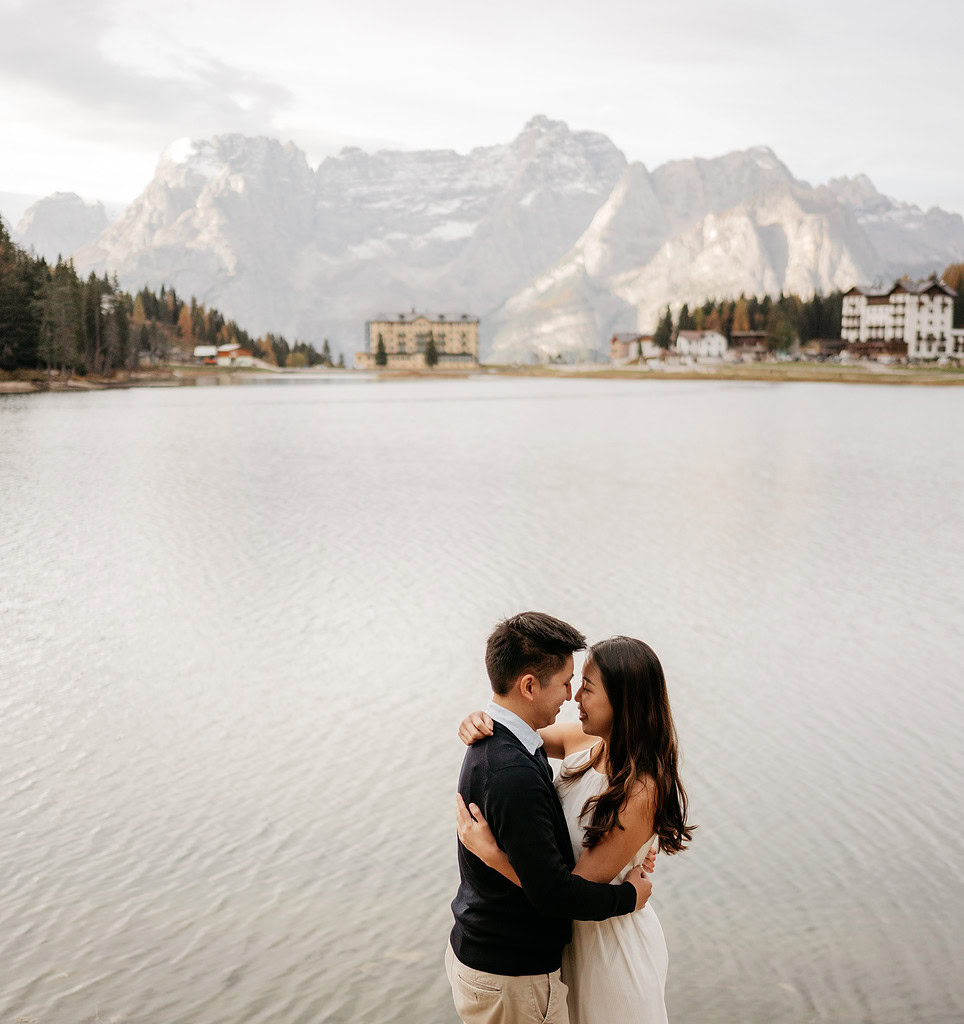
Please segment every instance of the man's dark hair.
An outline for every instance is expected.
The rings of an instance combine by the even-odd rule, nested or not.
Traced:
[[[560,669],[569,655],[586,647],[586,637],[571,625],[544,613],[525,612],[506,619],[499,623],[488,638],[486,649],[486,666],[493,692],[503,696],[509,692],[513,683],[521,676],[529,672],[535,676],[543,687],[547,686],[549,677]]]

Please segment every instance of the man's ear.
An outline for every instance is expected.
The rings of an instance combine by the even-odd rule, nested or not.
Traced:
[[[524,699],[529,700],[533,699],[537,688],[542,689],[536,676],[529,672],[521,677],[517,684],[519,691]]]

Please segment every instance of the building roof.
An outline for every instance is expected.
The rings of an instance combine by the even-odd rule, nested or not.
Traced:
[[[856,285],[846,292],[845,295],[857,294],[872,298],[880,298],[889,296],[895,292],[902,291],[912,294],[926,294],[934,290],[955,298],[957,292],[941,281],[930,278],[920,281],[913,281],[908,278],[900,278],[890,286],[882,286],[875,284],[870,286]]]
[[[194,357],[197,358],[212,357],[217,355],[218,351],[217,347],[213,345],[199,345],[194,348],[193,353]]]
[[[398,313],[394,314],[380,313],[373,316],[369,322],[381,322],[408,323],[420,318],[424,318],[432,323],[478,323],[480,318],[466,313],[458,314],[449,314],[441,313],[433,314],[414,311],[414,309],[407,313]]]

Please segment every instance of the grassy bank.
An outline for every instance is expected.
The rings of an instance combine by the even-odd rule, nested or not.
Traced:
[[[473,371],[419,370],[335,371],[350,375],[357,372],[384,381],[418,379],[463,379],[480,373],[509,377],[532,377],[562,379],[604,379],[662,381],[694,380],[705,381],[810,382],[926,386],[964,386],[964,367],[900,367],[877,364],[795,363],[790,362],[683,366],[653,370],[637,367],[541,365],[527,366],[483,366]],[[117,373],[110,377],[87,376],[66,378],[41,371],[0,372],[0,395],[46,391],[87,391],[137,387],[172,387],[231,382],[233,378],[260,375],[266,371],[255,368],[209,367],[185,364]],[[316,369],[273,371],[283,376],[316,375]]]
[[[632,366],[623,367],[593,366],[566,367],[562,365],[550,366],[516,367],[504,366],[485,368],[505,376],[573,377],[630,380],[705,380],[788,382],[833,382],[838,383],[937,386],[964,385],[964,367],[899,367],[880,364],[855,364],[787,362],[680,366],[653,370]]]

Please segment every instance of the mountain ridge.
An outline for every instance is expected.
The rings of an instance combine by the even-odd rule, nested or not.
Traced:
[[[926,273],[964,257],[964,219],[936,208],[927,211],[880,194],[866,176],[838,178],[814,187],[796,178],[769,147],[757,146],[716,157],[669,161],[652,170],[629,160],[606,136],[536,115],[511,142],[469,150],[375,151],[347,148],[312,167],[299,147],[263,136],[228,135],[174,142],[161,156],[154,177],[121,217],[73,252],[78,269],[117,272],[124,287],[165,284],[223,309],[258,332],[273,331],[314,341],[326,336],[347,353],[362,345],[364,323],[375,309],[435,308],[481,315],[483,356],[507,361],[556,355],[579,359],[599,351],[612,328],[651,330],[662,307],[743,292],[828,290],[883,276]]]

